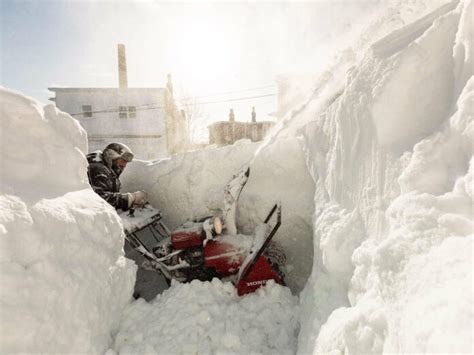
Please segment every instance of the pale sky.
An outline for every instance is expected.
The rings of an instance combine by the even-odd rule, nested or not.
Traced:
[[[330,57],[332,50],[343,44],[345,35],[349,34],[357,21],[376,6],[377,1],[244,2],[208,2],[106,1],[75,0],[51,1],[39,0],[30,1],[2,0],[0,5],[1,57],[1,84],[24,93],[46,103],[53,94],[46,90],[50,86],[89,87],[118,87],[116,43],[126,44],[129,87],[165,87],[167,72],[172,74],[177,98],[187,95],[202,97],[198,102],[215,101],[276,93],[275,77],[283,73],[307,73],[314,76]],[[229,108],[233,107],[238,121],[249,121],[251,108],[255,105],[259,119],[276,110],[276,96],[242,101],[203,105],[204,121],[209,122],[226,119]],[[231,94],[214,96],[214,94],[231,92]]]

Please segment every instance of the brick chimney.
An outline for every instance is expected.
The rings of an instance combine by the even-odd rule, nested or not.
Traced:
[[[118,47],[118,60],[119,82],[119,88],[127,88],[128,86],[127,73],[126,61],[125,46],[122,44],[118,44],[117,49]]]

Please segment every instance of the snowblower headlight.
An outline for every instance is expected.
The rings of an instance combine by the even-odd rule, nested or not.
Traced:
[[[222,222],[220,218],[219,217],[215,217],[213,222],[213,226],[215,231],[218,235],[222,233]]]

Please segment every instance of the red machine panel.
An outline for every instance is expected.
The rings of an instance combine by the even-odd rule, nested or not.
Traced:
[[[237,284],[237,291],[239,296],[253,292],[260,287],[266,284],[269,280],[273,280],[279,284],[284,285],[284,281],[277,272],[273,269],[271,265],[265,256],[261,255],[257,260],[250,271],[244,279],[240,279]]]
[[[174,249],[185,249],[194,247],[201,246],[203,241],[205,237],[205,234],[202,228],[190,228],[186,229],[178,230],[172,233],[171,238],[171,242]]]
[[[243,261],[246,254],[246,250],[235,245],[217,240],[210,240],[204,248],[204,262],[206,267],[211,268],[215,268],[216,272],[225,276],[235,274],[239,269]]]

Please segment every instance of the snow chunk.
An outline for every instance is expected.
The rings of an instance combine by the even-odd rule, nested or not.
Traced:
[[[18,189],[23,190],[36,188],[31,194],[38,194],[37,190],[40,185],[44,193],[51,190],[58,191],[62,193],[88,187],[87,170],[87,162],[84,158],[84,154],[87,150],[87,144],[86,133],[77,120],[73,119],[67,114],[56,109],[53,103],[44,107],[34,100],[7,89],[0,87],[0,136],[0,146],[2,153],[2,169],[0,169],[0,188],[11,193]]]
[[[400,312],[398,318],[400,323],[390,322],[396,325],[392,331],[401,341],[397,344],[387,343],[386,352],[399,351],[406,353],[412,352],[435,353],[465,353],[472,350],[472,313],[473,295],[465,286],[472,283],[473,274],[472,269],[472,253],[474,246],[474,235],[468,237],[456,237],[445,239],[440,245],[433,248],[426,254],[412,259],[407,266],[406,278],[399,287],[407,292],[401,297],[397,308]]]
[[[315,232],[320,234],[320,245],[323,263],[329,272],[336,275],[342,279],[349,280],[353,272],[354,267],[351,261],[351,257],[354,251],[361,243],[365,236],[365,231],[357,211],[350,213],[344,210],[341,210],[339,206],[335,205],[330,206],[328,205],[321,214],[315,224],[316,228]]]
[[[472,24],[472,15],[474,12],[474,2],[471,0],[464,0],[460,5],[462,8],[462,12],[460,20],[459,29],[456,36],[456,43],[453,50],[454,54],[455,68],[455,76],[456,80],[455,87],[455,95],[458,96],[465,86],[466,82],[474,75],[474,27]]]
[[[412,145],[425,136],[433,132],[447,115],[451,107],[454,85],[454,63],[452,53],[459,21],[460,13],[452,11],[443,16],[439,16],[455,8],[452,4],[448,4],[417,23],[408,26],[399,33],[395,33],[377,43],[374,48],[375,61],[372,65],[376,67],[382,66],[381,77],[381,82],[373,88],[374,104],[371,110],[374,124],[376,128],[378,141],[382,145],[401,151],[410,149]],[[393,46],[392,42],[397,40],[399,35],[404,38],[408,36],[406,32],[411,32],[414,36],[427,27],[427,18],[431,24],[419,37],[403,46],[395,53],[384,53],[380,48],[384,46]]]
[[[387,331],[387,325],[385,316],[381,310],[368,304],[366,307],[352,308],[340,308],[334,311],[330,316],[327,322],[321,329],[315,348],[316,353],[338,353],[361,354],[378,354],[383,353],[383,348]]]
[[[424,139],[415,145],[413,154],[409,164],[399,179],[400,184],[403,192],[415,191],[441,194],[450,191],[459,177],[465,172],[472,156],[472,143],[474,139],[474,76],[467,83],[457,103],[458,109],[450,119],[444,130]]]

